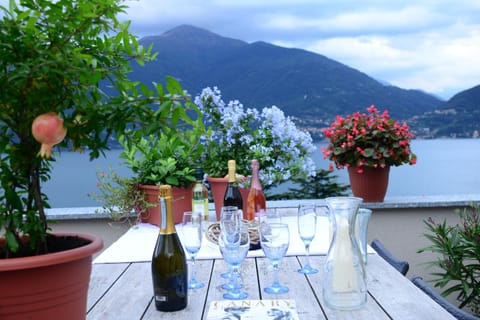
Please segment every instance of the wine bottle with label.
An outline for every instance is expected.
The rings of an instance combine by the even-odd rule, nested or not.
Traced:
[[[201,167],[197,167],[195,173],[196,182],[193,187],[192,204],[192,211],[198,213],[202,216],[202,221],[206,223],[203,224],[207,225],[209,220],[208,197],[208,191],[206,187],[203,183],[203,172]]]
[[[250,189],[247,200],[247,221],[251,222],[262,216],[266,214],[266,200],[259,178],[259,161],[255,159],[251,161],[252,175]]]
[[[188,281],[187,266],[185,253],[176,231],[173,219],[172,206],[172,188],[168,185],[162,185],[160,188],[160,204],[161,216],[160,229],[152,258],[151,268],[153,284],[155,306],[158,311],[177,311],[186,308],[188,295],[187,289]]]
[[[224,206],[236,206],[239,210],[243,210],[243,206],[242,197],[237,183],[236,174],[236,164],[235,160],[228,160],[228,182],[226,190],[224,197]]]

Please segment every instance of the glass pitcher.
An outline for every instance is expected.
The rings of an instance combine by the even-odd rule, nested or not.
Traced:
[[[362,199],[354,197],[331,197],[325,199],[329,209],[329,217],[331,220],[333,231],[333,236],[328,253],[326,262],[324,266],[323,297],[327,306],[333,309],[348,310],[357,309],[365,305],[367,298],[367,292],[365,268],[364,264],[355,233],[355,224],[357,212]]]

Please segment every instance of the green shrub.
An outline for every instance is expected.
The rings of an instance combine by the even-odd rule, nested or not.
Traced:
[[[459,308],[468,307],[476,316],[480,315],[480,204],[472,204],[471,207],[461,210],[455,210],[460,217],[460,223],[453,226],[447,225],[446,220],[441,223],[437,223],[430,217],[425,223],[430,233],[424,235],[432,244],[419,250],[419,252],[430,251],[439,254],[438,260],[428,263],[432,266],[438,267],[441,271],[432,273],[435,277],[434,282],[435,286],[443,289],[442,295],[447,296],[454,293],[458,293],[456,299],[460,302]]]

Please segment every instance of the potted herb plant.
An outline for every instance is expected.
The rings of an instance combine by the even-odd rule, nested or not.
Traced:
[[[92,159],[99,156],[107,149],[110,138],[129,129],[146,128],[161,134],[164,129],[176,127],[180,121],[190,122],[184,102],[187,98],[177,81],[168,78],[166,90],[158,83],[153,90],[128,78],[132,60],[142,64],[152,59],[151,48],[143,48],[128,30],[129,22],[119,22],[116,16],[125,10],[122,0],[58,0],[10,0],[8,7],[0,6],[0,86],[0,209],[0,319],[30,318],[41,319],[84,319],[92,255],[102,247],[102,239],[89,235],[52,233],[45,212],[49,207],[47,195],[42,192],[42,186],[50,177],[53,145],[78,151],[88,150]],[[53,282],[46,276],[53,267]],[[114,93],[110,94],[102,88],[110,88]]]
[[[470,207],[456,211],[460,218],[460,222],[455,225],[448,225],[446,221],[440,223],[436,222],[431,218],[425,221],[428,231],[425,235],[431,245],[419,250],[421,252],[429,251],[438,254],[438,259],[427,264],[437,269],[431,274],[435,277],[433,281],[435,286],[443,290],[442,295],[446,296],[457,293],[457,299],[460,308],[468,308],[475,316],[480,316],[480,208],[480,204],[472,203]]]
[[[192,187],[195,180],[194,171],[200,160],[203,148],[199,141],[200,137],[205,133],[201,115],[195,120],[185,124],[186,126],[179,125],[175,128],[165,128],[160,136],[152,134],[144,135],[143,130],[129,131],[119,139],[124,149],[120,156],[133,173],[133,180],[145,197],[148,206],[139,212],[141,221],[157,225],[160,225],[160,210],[158,202],[159,194],[159,187],[163,184],[170,184],[173,188],[173,214],[175,223],[181,223],[183,212],[192,210]]]
[[[208,176],[207,181],[223,181],[224,185],[220,189],[217,197],[214,196],[216,211],[219,212],[221,201],[217,201],[219,197],[223,200],[223,193],[226,185],[227,163],[230,159],[236,160],[237,173],[241,176],[248,177],[251,173],[250,163],[252,159],[258,159],[260,166],[259,175],[264,191],[292,178],[315,176],[316,169],[312,156],[315,149],[312,139],[309,133],[298,129],[292,120],[288,117],[276,106],[263,108],[260,112],[254,108],[246,108],[237,100],[223,101],[220,90],[216,87],[212,88],[207,87],[194,100],[203,115],[206,132],[201,141],[204,146],[204,153],[203,170]],[[246,182],[248,188],[248,178]]]
[[[330,127],[323,131],[330,144],[322,149],[324,156],[334,162],[338,169],[348,168],[351,186],[354,196],[361,197],[366,202],[382,202],[387,191],[390,166],[397,166],[408,163],[412,165],[416,163],[416,155],[411,151],[410,142],[413,136],[406,124],[402,124],[398,121],[391,119],[387,110],[381,112],[373,105],[367,108],[367,113],[356,112],[345,117],[338,115]],[[333,170],[333,165],[330,165],[330,170]]]

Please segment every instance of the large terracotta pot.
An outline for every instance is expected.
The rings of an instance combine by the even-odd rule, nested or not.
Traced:
[[[147,201],[152,203],[156,203],[156,205],[148,208],[146,212],[140,212],[140,218],[142,222],[160,226],[160,216],[161,218],[159,203],[159,186],[149,185],[140,185],[139,187],[144,193]],[[192,188],[186,188],[172,187],[173,201],[172,206],[174,223],[177,224],[182,222],[184,212],[192,210]]]
[[[358,173],[356,169],[357,168],[349,167],[348,170],[351,188],[354,196],[362,198],[364,202],[383,202],[388,186],[390,166],[386,166],[385,168],[379,168],[363,167],[363,173]]]
[[[7,320],[33,319],[38,320],[64,319],[75,320],[85,320],[88,289],[92,264],[92,255],[103,247],[103,240],[99,237],[86,234],[57,233],[54,235],[76,236],[88,240],[89,244],[74,249],[53,253],[29,257],[6,259],[0,260],[0,319]]]
[[[228,182],[228,178],[221,178],[207,177],[207,181],[209,182],[212,193],[215,206],[216,216],[218,222],[220,219],[220,212],[223,205],[223,201]],[[248,188],[239,188],[240,192],[242,196],[243,208],[243,215],[246,220],[246,214],[247,202],[249,190]]]

